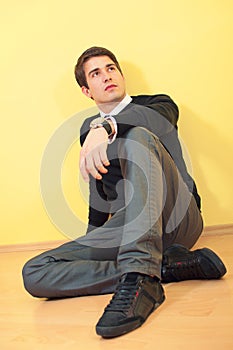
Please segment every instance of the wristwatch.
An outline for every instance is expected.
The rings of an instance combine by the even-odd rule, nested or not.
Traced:
[[[103,117],[99,117],[91,121],[90,126],[91,129],[95,129],[100,127],[104,127],[107,132],[108,135],[110,136],[112,133],[112,128],[109,122]]]

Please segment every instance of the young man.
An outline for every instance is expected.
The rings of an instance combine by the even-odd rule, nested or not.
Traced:
[[[164,291],[161,283],[175,282],[191,279],[219,279],[226,273],[225,266],[217,255],[207,248],[190,251],[200,235],[203,225],[200,210],[200,200],[195,183],[187,171],[183,158],[177,131],[178,108],[168,95],[143,95],[131,97],[126,93],[125,80],[116,57],[107,48],[93,47],[84,52],[79,58],[75,68],[75,76],[84,94],[95,102],[99,109],[99,114],[86,119],[81,128],[80,137],[82,147],[80,155],[80,171],[85,181],[89,181],[90,192],[88,229],[86,235],[32,259],[24,265],[23,274],[25,287],[33,296],[53,298],[110,293],[115,293],[96,326],[96,332],[103,337],[108,338],[124,334],[142,325],[147,318],[165,299]]]

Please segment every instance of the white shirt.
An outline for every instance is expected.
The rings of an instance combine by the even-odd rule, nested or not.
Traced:
[[[132,99],[127,93],[126,95],[122,101],[115,107],[114,108],[111,112],[107,114],[100,110],[99,111],[101,116],[112,121],[114,125],[115,131],[114,135],[109,136],[109,143],[111,143],[116,139],[117,133],[117,124],[115,119],[114,116],[115,115],[119,114],[132,100]]]

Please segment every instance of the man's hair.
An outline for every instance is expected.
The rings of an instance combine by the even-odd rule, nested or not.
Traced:
[[[118,62],[115,56],[112,52],[107,49],[102,47],[97,47],[95,46],[88,49],[82,53],[82,54],[78,59],[77,63],[75,67],[75,76],[76,80],[80,87],[85,86],[88,88],[88,86],[84,70],[84,65],[90,58],[100,56],[108,56],[115,64],[117,68],[120,72],[122,75],[122,71]]]

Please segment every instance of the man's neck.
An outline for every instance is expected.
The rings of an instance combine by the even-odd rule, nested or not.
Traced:
[[[110,103],[99,105],[98,106],[99,110],[101,114],[111,114],[116,115],[130,103],[132,99],[127,93],[121,100],[112,102]]]
[[[101,104],[97,106],[99,110],[103,112],[105,114],[110,114],[112,110],[116,109],[115,108],[123,99],[119,101],[116,101],[108,103]]]

